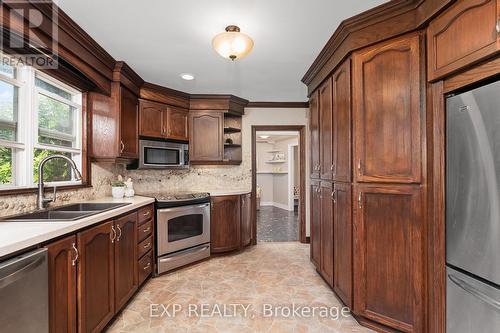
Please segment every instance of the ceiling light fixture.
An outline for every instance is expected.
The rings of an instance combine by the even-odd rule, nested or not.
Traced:
[[[245,56],[252,50],[254,43],[252,39],[247,35],[240,32],[240,28],[234,25],[226,26],[225,32],[216,35],[212,41],[212,45],[215,50],[223,57],[229,59],[233,61],[241,58]]]
[[[193,78],[195,78],[193,74],[186,73],[182,73],[181,75],[180,73],[180,77],[185,80],[190,81],[195,79]]]
[[[263,139],[267,139],[271,136],[267,135],[260,135],[259,138]]]

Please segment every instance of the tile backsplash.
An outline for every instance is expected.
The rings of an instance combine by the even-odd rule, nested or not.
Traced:
[[[192,167],[186,170],[126,170],[124,166],[104,164],[92,164],[91,170],[92,176],[92,187],[68,191],[61,191],[57,193],[57,201],[51,206],[58,206],[70,203],[100,198],[111,195],[110,183],[119,173],[126,178],[133,178],[135,193],[162,191],[183,191],[236,190],[248,190],[251,186],[251,168],[250,155],[248,155],[240,166],[200,166]],[[0,196],[0,216],[5,216],[36,210],[36,194],[24,194],[22,195]]]

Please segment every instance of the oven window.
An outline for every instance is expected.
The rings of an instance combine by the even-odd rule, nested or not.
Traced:
[[[187,215],[181,216],[168,220],[168,241],[172,242],[197,236],[201,235],[203,232],[203,214],[191,214]]]
[[[179,150],[174,149],[170,149],[149,147],[144,147],[144,163],[150,165],[180,165],[180,154]]]

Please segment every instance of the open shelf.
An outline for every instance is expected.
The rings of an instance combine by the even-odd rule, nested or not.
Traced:
[[[227,148],[240,148],[241,146],[241,144],[230,144],[224,143],[224,147]]]
[[[241,129],[240,128],[230,127],[225,127],[224,129],[224,133],[236,133],[241,132]]]

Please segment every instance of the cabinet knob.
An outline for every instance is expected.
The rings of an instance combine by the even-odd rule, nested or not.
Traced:
[[[332,192],[331,197],[333,201],[333,203],[336,203],[336,191],[335,188]]]
[[[497,33],[500,33],[500,19],[498,19],[496,23],[496,29]]]
[[[149,263],[143,267],[143,270],[146,270],[152,265]]]
[[[361,209],[362,207],[362,192],[359,192],[358,195],[358,208]]]
[[[116,242],[119,242],[122,235],[122,231],[119,225],[116,226],[118,231],[119,232],[116,240],[118,241]]]
[[[111,243],[115,243],[114,242],[116,238],[116,231],[114,227],[115,226],[111,226],[110,238],[111,242]]]
[[[125,146],[123,142],[124,141],[120,141],[120,153],[124,153],[123,152],[125,148]]]

